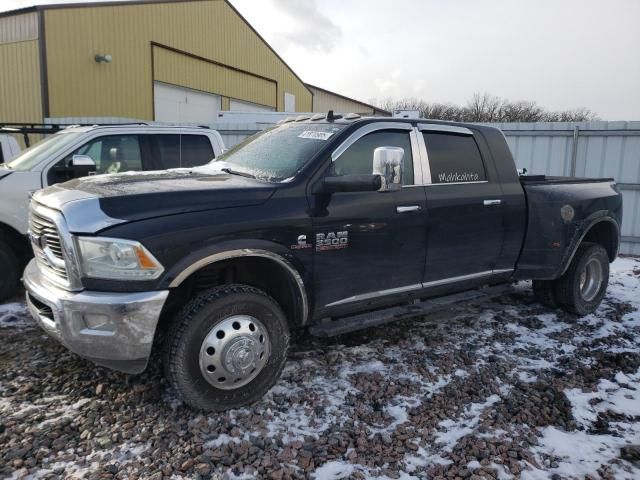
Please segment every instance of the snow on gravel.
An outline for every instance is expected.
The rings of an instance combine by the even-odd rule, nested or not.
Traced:
[[[468,304],[440,315],[412,320],[325,340],[296,335],[282,378],[261,401],[252,406],[217,414],[205,414],[187,409],[162,379],[159,359],[154,357],[148,370],[140,376],[128,376],[93,366],[64,349],[37,329],[20,300],[0,306],[0,478],[214,478],[409,479],[432,478],[603,478],[640,479],[640,259],[620,258],[613,265],[607,298],[595,314],[580,318],[535,304],[528,283],[519,283],[514,294],[487,304]]]
[[[25,328],[33,326],[32,322],[28,317],[28,311],[24,303],[13,302],[13,303],[0,304],[0,328]]]

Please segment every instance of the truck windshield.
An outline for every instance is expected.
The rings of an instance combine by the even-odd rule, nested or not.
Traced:
[[[78,132],[60,133],[52,135],[31,146],[7,164],[7,167],[13,170],[23,171],[30,170],[42,162],[53,158],[57,151],[73,143],[82,133]]]
[[[216,171],[226,171],[233,174],[248,176],[272,182],[280,182],[290,179],[295,176],[306,163],[327,144],[330,139],[344,129],[345,125],[335,124],[290,123],[270,129],[248,138],[225,153],[212,162],[197,169],[205,172]]]

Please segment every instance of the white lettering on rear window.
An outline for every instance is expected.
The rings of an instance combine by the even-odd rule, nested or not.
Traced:
[[[470,182],[479,180],[479,176],[477,173],[467,172],[460,173],[456,172],[452,172],[448,173],[438,173],[438,183],[449,183]]]

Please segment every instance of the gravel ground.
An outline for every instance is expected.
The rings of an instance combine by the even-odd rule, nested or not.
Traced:
[[[581,319],[535,304],[526,283],[513,295],[485,305],[466,305],[437,318],[423,318],[330,339],[296,338],[281,380],[257,405],[220,414],[204,415],[187,409],[163,381],[157,359],[143,376],[127,376],[96,367],[68,352],[34,326],[20,301],[0,306],[0,475],[12,478],[312,478],[524,478],[640,478],[640,260],[625,258],[613,263],[610,290],[598,313]]]

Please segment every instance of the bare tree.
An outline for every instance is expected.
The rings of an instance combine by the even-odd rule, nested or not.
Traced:
[[[583,108],[561,111],[548,111],[533,101],[512,101],[486,93],[475,93],[465,106],[461,106],[450,103],[431,103],[415,98],[407,98],[396,100],[389,98],[379,101],[374,99],[369,102],[387,111],[400,110],[418,110],[422,118],[474,122],[530,122],[545,121],[549,122],[560,121],[587,121],[597,119],[597,115],[588,109]]]

